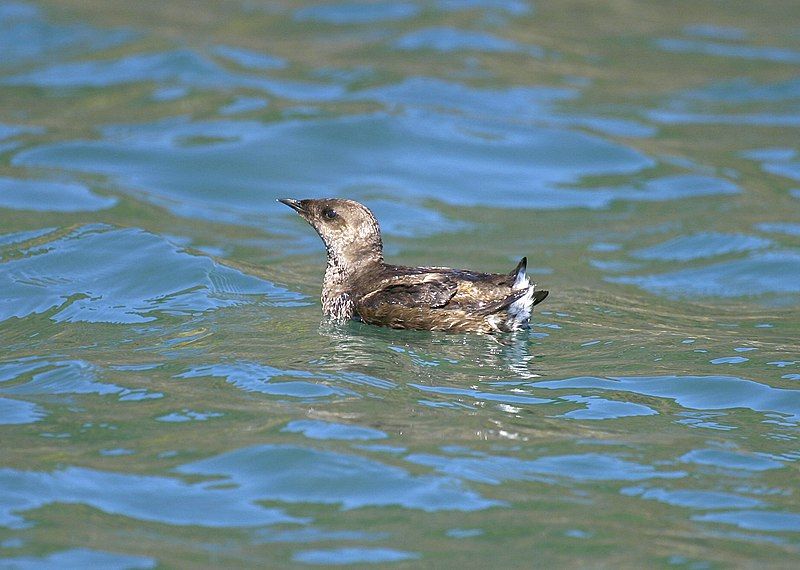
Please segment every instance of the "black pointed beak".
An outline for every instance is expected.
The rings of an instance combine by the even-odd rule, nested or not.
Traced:
[[[277,201],[284,204],[288,206],[300,214],[304,214],[305,210],[300,200],[284,198],[285,199],[278,199]]]

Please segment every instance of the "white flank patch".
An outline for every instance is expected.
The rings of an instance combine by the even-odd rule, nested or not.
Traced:
[[[508,309],[508,320],[507,325],[512,330],[517,330],[527,324],[531,314],[532,310],[535,285],[531,285],[528,277],[525,271],[520,271],[517,275],[511,290],[519,290],[527,288],[526,293],[510,305]]]

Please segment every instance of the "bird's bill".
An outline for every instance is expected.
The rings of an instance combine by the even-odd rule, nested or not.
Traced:
[[[302,215],[306,212],[300,200],[284,198],[285,199],[278,199],[277,201],[286,205]]]

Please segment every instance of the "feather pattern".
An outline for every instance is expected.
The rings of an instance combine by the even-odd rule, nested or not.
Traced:
[[[494,332],[514,331],[527,327],[533,306],[545,298],[546,291],[535,297],[535,285],[531,284],[525,272],[525,259],[510,275],[486,274],[462,270],[428,267],[413,268],[385,265],[379,275],[369,274],[360,278],[357,289],[368,290],[366,294],[355,299],[355,310],[364,322],[399,328],[422,328],[434,330]]]

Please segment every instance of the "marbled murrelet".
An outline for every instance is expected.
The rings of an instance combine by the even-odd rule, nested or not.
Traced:
[[[439,330],[457,332],[504,332],[527,328],[532,307],[547,298],[548,290],[537,291],[526,275],[526,258],[522,258],[517,267],[508,274],[491,274],[441,267],[408,267],[385,264],[383,257],[383,246],[378,222],[370,210],[358,202],[341,199],[279,199],[300,214],[320,235],[327,249],[327,263],[321,297],[323,312],[334,319],[359,319],[370,324],[403,329]]]

